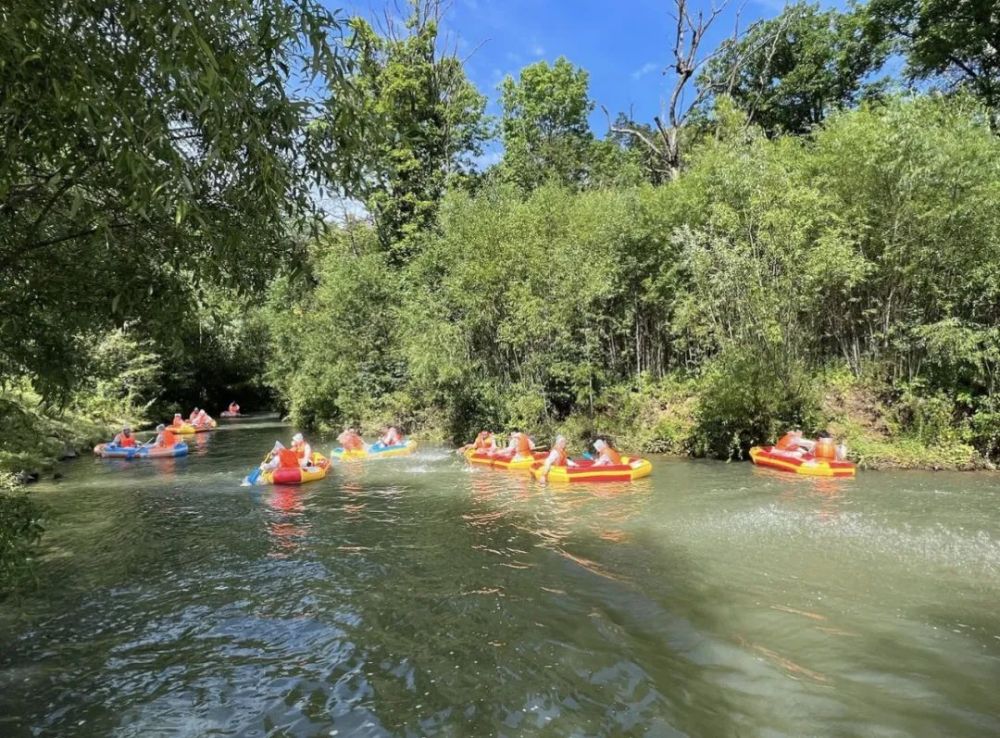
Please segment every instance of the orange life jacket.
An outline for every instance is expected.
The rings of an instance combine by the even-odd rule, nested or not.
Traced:
[[[491,433],[484,434],[486,435],[481,434],[477,437],[474,443],[474,449],[477,450],[489,448],[492,446],[493,434]]]
[[[621,465],[622,463],[621,456],[619,452],[610,446],[606,446],[601,455],[606,458],[611,465]]]
[[[558,466],[562,467],[567,466],[567,462],[568,458],[565,449],[557,448],[552,449],[557,455],[556,461],[551,466]]]
[[[532,452],[531,442],[529,437],[526,433],[522,433],[518,436],[516,449],[517,455],[524,456],[530,456]]]
[[[166,428],[162,433],[162,446],[167,448],[172,447],[177,444],[177,437],[173,430]]]
[[[184,426],[185,422],[182,418],[177,418],[175,417],[171,425],[175,428],[179,428]]]
[[[305,456],[305,448],[306,444],[303,442],[301,443],[293,443],[292,448],[296,455],[297,459],[303,459]]]
[[[134,436],[126,436],[122,433],[119,433],[114,439],[113,443],[117,446],[127,448],[136,446],[136,442]]]
[[[279,468],[299,468],[299,458],[294,450],[283,448],[278,451],[279,463]]]
[[[355,434],[350,434],[343,440],[343,446],[345,450],[359,450],[363,448],[363,443],[360,437]]]
[[[797,448],[796,435],[792,432],[788,432],[781,437],[775,446],[780,450],[793,450]]]
[[[819,459],[834,460],[836,459],[836,450],[834,442],[832,438],[820,438],[817,441],[813,451],[814,456]]]

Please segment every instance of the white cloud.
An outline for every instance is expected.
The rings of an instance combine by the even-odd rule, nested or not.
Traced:
[[[652,62],[648,62],[632,72],[631,76],[633,80],[637,80],[659,69],[659,64]]]
[[[502,159],[503,154],[501,150],[485,152],[474,159],[474,164],[477,170],[483,171],[494,165],[498,164]]]

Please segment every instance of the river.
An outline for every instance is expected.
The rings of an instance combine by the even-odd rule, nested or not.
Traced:
[[[0,606],[0,736],[37,736],[1000,736],[1000,477],[973,473],[860,473],[856,480],[814,481],[736,464],[655,458],[652,477],[630,485],[542,487],[527,477],[467,466],[445,448],[427,448],[410,457],[338,467],[326,480],[297,488],[240,488],[239,481],[287,427],[251,419],[233,423],[204,438],[188,459],[130,462],[81,459],[59,466],[63,477],[32,488],[48,511],[38,591]]]

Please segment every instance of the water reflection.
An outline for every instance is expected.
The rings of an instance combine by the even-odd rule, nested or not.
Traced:
[[[246,449],[266,448],[286,427],[218,433],[205,457],[127,465],[69,464],[65,481],[35,490],[54,510],[42,588],[24,621],[0,620],[0,734],[13,736],[278,735],[573,735],[989,735],[998,733],[996,685],[1000,628],[995,606],[1000,588],[1000,526],[993,515],[1000,501],[993,487],[969,489],[938,475],[923,489],[864,476],[849,483],[758,475],[750,465],[659,462],[653,476],[632,484],[541,486],[527,476],[469,467],[434,449],[400,461],[336,466],[327,479],[310,485],[243,489],[237,483],[256,459]]]
[[[305,513],[305,506],[303,498],[306,493],[302,487],[287,485],[273,485],[267,495],[267,504],[273,514],[268,516],[267,524],[268,532],[272,545],[270,556],[277,558],[289,557],[299,552],[312,527]]]

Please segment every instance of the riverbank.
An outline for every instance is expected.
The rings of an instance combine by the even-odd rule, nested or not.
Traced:
[[[0,471],[15,475],[21,483],[35,481],[43,473],[52,470],[57,461],[88,453],[95,444],[107,440],[125,423],[138,427],[144,420],[136,410],[126,411],[121,408],[86,408],[74,405],[60,408],[44,404],[38,395],[27,389],[19,389],[0,394],[0,426],[4,427],[0,439]]]
[[[717,389],[700,379],[673,377],[636,386],[622,385],[603,391],[586,411],[577,411],[560,420],[513,421],[509,428],[527,428],[538,441],[546,441],[559,434],[566,436],[572,448],[583,448],[599,435],[611,436],[620,448],[647,453],[730,460],[749,460],[748,447],[772,441],[791,425],[798,425],[810,436],[824,429],[847,444],[850,458],[863,470],[893,470],[962,471],[995,470],[996,464],[972,444],[977,428],[969,418],[961,418],[958,407],[938,397],[917,397],[883,386],[836,371],[812,378],[810,391],[804,393],[797,418],[782,416],[781,407],[754,404],[754,397],[739,403],[717,401]],[[366,435],[375,435],[384,425],[404,423],[419,440],[456,444],[468,439],[452,438],[448,428],[457,425],[445,413],[431,409],[396,408],[371,414],[360,423]],[[720,426],[732,428],[732,440],[720,454],[710,435]],[[338,430],[324,423],[325,430]],[[722,416],[727,409],[733,417]]]

